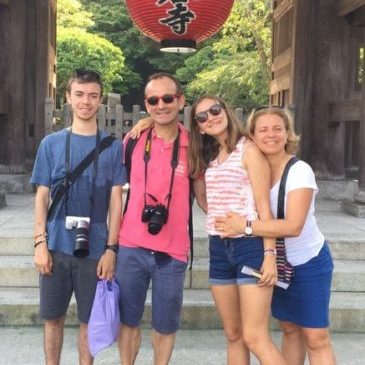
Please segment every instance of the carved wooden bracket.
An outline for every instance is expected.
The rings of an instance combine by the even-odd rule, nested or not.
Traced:
[[[336,11],[339,16],[345,16],[349,14],[364,5],[365,5],[365,0],[337,0],[336,5]]]

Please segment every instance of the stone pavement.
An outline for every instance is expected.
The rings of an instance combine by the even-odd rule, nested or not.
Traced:
[[[221,330],[181,330],[178,334],[170,365],[226,365],[225,339]],[[0,328],[0,365],[39,365],[44,363],[42,344],[42,329],[38,327],[19,327],[15,328]],[[332,339],[337,359],[337,365],[365,365],[365,334],[349,334],[333,333]],[[74,365],[78,363],[77,347],[76,343],[77,329],[68,327],[65,331],[65,337],[61,365]],[[143,333],[143,341],[135,365],[151,365],[153,356],[150,340],[150,332],[146,330]],[[119,364],[118,348],[114,345],[104,350],[97,355],[94,362],[95,365],[114,365]],[[280,332],[273,332],[273,338],[278,345],[280,341]],[[259,365],[258,361],[253,357],[250,365]]]
[[[0,211],[0,364],[30,365],[43,363],[42,344],[42,332],[37,314],[38,306],[38,285],[36,272],[32,266],[32,256],[33,214],[34,196],[30,194],[6,194],[7,206]],[[342,212],[340,201],[318,200],[316,214],[319,225],[329,242],[335,262],[335,268],[331,304],[331,328],[339,365],[365,365],[365,219],[356,218]],[[195,208],[194,213],[195,258],[193,272],[187,275],[182,326],[171,363],[172,365],[199,364],[225,364],[225,341],[220,329],[221,325],[207,287],[207,240],[204,227],[204,216],[199,210]],[[66,330],[64,358],[62,364],[77,364],[77,357],[75,328],[69,326]],[[143,343],[136,365],[151,364],[152,352],[148,339],[149,331],[145,330]],[[95,364],[118,364],[118,357],[116,347],[105,351],[97,357]],[[76,325],[75,309],[72,305],[67,323]],[[145,324],[149,321],[149,306],[147,305]],[[279,341],[279,332],[274,332],[275,341]],[[273,329],[278,327],[273,323]],[[253,361],[252,365],[258,364]]]

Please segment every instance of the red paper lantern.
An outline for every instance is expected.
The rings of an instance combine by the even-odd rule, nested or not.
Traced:
[[[228,17],[235,0],[126,0],[126,4],[128,8],[130,15],[138,28],[145,34],[157,42],[160,42],[160,49],[169,52],[191,52],[195,51],[197,43],[203,41],[217,32],[222,26]]]

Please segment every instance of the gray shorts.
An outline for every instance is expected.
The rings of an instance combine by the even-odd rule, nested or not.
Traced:
[[[97,279],[96,271],[98,260],[83,258],[78,258],[58,252],[51,251],[53,262],[53,266],[52,275],[39,275],[40,293],[40,315],[42,319],[51,320],[65,316],[73,293],[75,293],[77,308],[78,318],[81,323],[88,323],[96,289]]]

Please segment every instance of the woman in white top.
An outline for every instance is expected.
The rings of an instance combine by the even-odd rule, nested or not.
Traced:
[[[277,278],[275,250],[275,240],[251,235],[250,230],[221,238],[214,225],[214,217],[223,215],[232,210],[247,220],[255,220],[259,216],[265,219],[271,219],[269,198],[270,180],[270,170],[266,159],[251,140],[244,134],[241,124],[222,99],[207,95],[198,99],[192,107],[190,124],[189,167],[191,176],[198,181],[205,181],[207,203],[197,194],[197,202],[207,213],[207,232],[209,236],[209,249],[210,255],[209,278],[212,294],[222,321],[227,341],[227,365],[250,365],[249,351],[254,353],[262,365],[285,365],[283,357],[272,340],[269,332],[270,306],[274,284]],[[241,272],[243,265],[258,267],[262,272],[262,279],[257,283],[255,278]]]
[[[294,276],[288,289],[275,288],[273,296],[272,309],[273,316],[279,320],[283,331],[282,351],[288,364],[293,365],[303,365],[307,351],[311,365],[335,365],[335,358],[330,339],[329,330],[329,304],[333,265],[331,255],[327,244],[317,225],[314,215],[314,206],[315,196],[318,190],[313,171],[310,166],[303,161],[297,161],[290,169],[287,177],[284,203],[285,219],[254,220],[251,225],[254,234],[266,237],[286,237],[285,242],[287,258],[294,268]],[[269,162],[272,174],[271,181],[271,205],[274,216],[276,216],[279,185],[285,166],[297,151],[299,142],[299,137],[295,135],[292,118],[289,112],[285,108],[274,106],[255,109],[251,114],[248,121],[248,129],[258,147],[266,156]],[[225,218],[218,217],[215,224],[217,229],[223,237],[243,232],[248,222],[234,212],[227,214]]]

